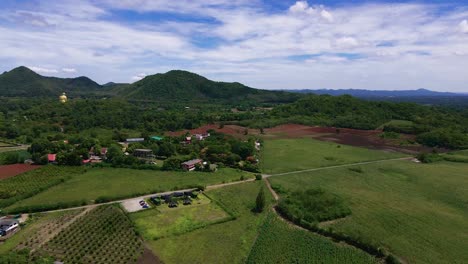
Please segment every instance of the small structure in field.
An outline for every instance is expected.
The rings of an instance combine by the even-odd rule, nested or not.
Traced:
[[[197,165],[202,165],[203,161],[204,160],[198,159],[194,159],[182,163],[181,165],[184,170],[191,171],[195,170]]]
[[[152,140],[159,141],[163,140],[163,137],[161,136],[151,136],[150,139]]]
[[[210,133],[204,133],[202,134],[197,134],[193,135],[196,139],[200,141],[205,139],[206,138],[210,136]]]
[[[51,163],[56,163],[56,158],[57,154],[47,154],[48,162]]]
[[[15,231],[19,226],[19,221],[15,219],[9,218],[2,218],[4,219],[0,219],[0,236],[5,236]]]
[[[152,150],[150,149],[135,149],[133,152],[133,156],[137,157],[138,158],[142,158],[146,159],[149,158],[153,158],[155,157]]]
[[[143,142],[146,140],[143,138],[127,138],[126,141],[126,143],[134,143],[139,142]]]

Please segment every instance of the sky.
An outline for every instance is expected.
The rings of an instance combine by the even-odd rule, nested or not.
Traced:
[[[0,72],[8,71],[20,65],[27,66],[41,75],[64,77],[87,76],[101,84],[109,82],[135,82],[148,75],[178,69],[194,72],[217,81],[240,82],[252,87],[266,89],[348,89],[398,90],[423,88],[440,91],[468,92],[468,1],[359,1],[344,0],[322,1],[256,0],[69,0],[60,1],[39,0],[0,0]]]

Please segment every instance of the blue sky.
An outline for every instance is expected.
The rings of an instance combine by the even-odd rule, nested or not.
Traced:
[[[176,69],[188,70],[218,81],[237,81],[253,87],[266,89],[341,88],[390,89],[395,90],[425,88],[434,90],[468,92],[468,1],[284,1],[262,0],[182,0],[174,1],[152,0],[85,0],[81,1],[3,0],[0,4],[0,71],[7,71],[22,64],[43,75],[65,77],[87,76],[99,82],[134,82],[148,75]]]

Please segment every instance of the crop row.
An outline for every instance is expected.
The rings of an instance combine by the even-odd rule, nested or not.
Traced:
[[[0,207],[6,207],[16,202],[16,201],[30,197],[38,193],[62,182],[69,178],[73,175],[83,173],[84,169],[80,167],[45,166],[41,168],[34,170],[0,181]]]
[[[67,263],[134,263],[138,259],[142,252],[143,248],[141,241],[134,230],[131,222],[123,212],[117,206],[101,206],[87,213],[67,228],[63,230],[42,248],[45,253]]]
[[[337,263],[377,263],[376,259],[362,251],[348,246],[338,245],[327,239],[307,231],[290,226],[288,223],[280,220],[277,216],[270,214],[260,231],[260,234],[255,243],[248,258],[247,263]]]

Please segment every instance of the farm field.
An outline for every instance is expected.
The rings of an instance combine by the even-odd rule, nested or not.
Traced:
[[[275,214],[271,213],[268,217],[261,229],[260,234],[252,248],[251,252],[247,261],[248,264],[252,263],[308,263],[312,264],[317,263],[378,263],[376,259],[364,252],[353,247],[337,244],[328,239],[315,234],[309,231],[297,228],[292,226],[286,222],[281,220]]]
[[[78,167],[69,167],[45,166],[7,179],[0,180],[0,208],[3,208],[18,201],[34,195],[53,186],[63,182],[74,175],[84,172],[84,168]]]
[[[0,165],[0,180],[6,179],[26,172],[40,168],[41,166],[36,165],[20,164],[11,164],[9,165]]]
[[[42,242],[43,243],[50,236],[49,232],[61,227],[71,219],[77,215],[83,210],[71,210],[69,211],[57,212],[45,214],[38,214],[30,215],[24,227],[13,236],[0,245],[0,254],[4,254],[11,251],[16,250],[28,249],[31,250],[37,250]]]
[[[44,245],[40,249],[36,254],[41,255],[48,255],[67,263],[136,263],[143,251],[143,244],[133,228],[130,220],[119,207],[110,205],[112,206],[100,206],[88,212],[59,233]]]
[[[31,154],[30,154],[25,150],[10,151],[6,151],[2,152],[0,147],[0,165],[6,164],[23,163],[23,161],[29,158],[31,158]]]
[[[237,181],[243,176],[246,179],[252,177],[252,174],[227,168],[221,169],[214,173],[190,172],[174,172],[112,168],[94,168],[88,170],[85,174],[73,176],[71,179],[63,183],[15,204],[7,209],[12,209],[25,208],[33,206],[50,206],[59,203],[79,203],[92,203],[99,199],[113,200],[164,191],[183,189],[202,185],[208,185],[226,182]]]
[[[321,167],[376,160],[404,157],[405,155],[400,153],[371,150],[363,148],[355,147],[307,138],[298,138],[296,139],[283,139],[265,140],[264,142],[261,165],[263,173],[271,174],[301,170]]]
[[[170,208],[165,204],[163,204],[154,208],[130,214],[130,217],[135,224],[136,228],[143,237],[148,240],[153,240],[174,235],[179,235],[190,231],[227,218],[230,216],[227,213],[204,195],[199,195],[197,199],[193,199],[192,205],[185,206],[180,204],[178,208]]]
[[[155,254],[159,256],[162,261],[167,264],[176,263],[245,263],[251,248],[254,243],[259,231],[260,226],[262,225],[268,212],[257,214],[251,211],[254,207],[256,197],[259,191],[260,187],[264,185],[263,181],[252,182],[229,186],[222,188],[206,192],[210,197],[219,202],[224,209],[236,216],[235,220],[209,226],[178,236],[174,236],[147,242]],[[265,191],[267,205],[264,207],[268,208],[272,202],[271,194],[267,191]]]
[[[339,168],[269,178],[272,185],[289,191],[300,190],[307,186],[311,186],[323,189],[344,198],[351,208],[352,214],[344,219],[321,225],[346,233],[354,237],[358,237],[367,242],[383,246],[395,255],[410,263],[462,263],[468,259],[466,248],[468,244],[468,238],[463,230],[468,230],[468,210],[466,202],[468,198],[468,164],[444,162],[429,164],[419,164],[408,161],[393,161],[385,163],[371,164],[355,167],[361,169]]]

